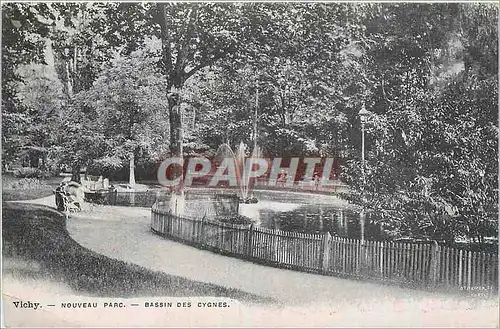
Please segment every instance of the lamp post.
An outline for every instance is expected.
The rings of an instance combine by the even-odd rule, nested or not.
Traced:
[[[257,123],[259,104],[259,91],[258,84],[256,88],[255,102],[254,121],[254,125],[253,130],[254,130],[253,134],[254,142],[254,147],[253,152],[257,152]]]
[[[362,141],[362,162],[361,166],[362,176],[361,199],[362,205],[362,209],[360,213],[361,238],[361,243],[364,244],[364,236],[365,214],[365,186],[366,182],[365,177],[365,125],[367,121],[369,113],[366,109],[364,102],[362,107],[358,114],[360,118],[361,125]]]

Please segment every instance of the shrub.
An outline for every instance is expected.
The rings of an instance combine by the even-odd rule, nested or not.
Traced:
[[[37,168],[29,167],[24,167],[14,171],[14,173],[15,177],[20,178],[42,178],[44,175],[43,171]]]
[[[87,174],[95,176],[103,176],[115,181],[128,181],[129,177],[129,164],[128,159],[121,159],[115,156],[107,156],[93,161],[87,168]],[[136,180],[157,180],[157,171],[160,161],[152,158],[141,158],[137,157],[135,165],[135,174]]]
[[[127,177],[125,171],[126,168],[123,162],[119,157],[111,156],[107,156],[102,158],[95,160],[88,166],[86,171],[87,175],[100,176],[106,177],[113,180],[121,180]]]
[[[9,182],[4,185],[4,189],[25,190],[33,190],[46,189],[51,188],[50,186],[41,182],[40,179],[36,178],[22,178],[22,179]]]
[[[136,179],[139,180],[157,180],[157,171],[159,167],[161,161],[157,159],[149,158],[139,158],[136,165],[136,171],[135,169]]]
[[[215,218],[218,221],[226,223],[241,225],[248,225],[252,223],[252,219],[248,217],[241,215],[230,215],[228,216],[219,216]]]
[[[50,156],[46,159],[45,167],[45,171],[51,176],[57,176],[61,173],[62,169],[59,158]]]

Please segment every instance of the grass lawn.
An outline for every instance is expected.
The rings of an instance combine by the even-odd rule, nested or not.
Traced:
[[[200,282],[149,270],[136,265],[123,262],[93,252],[76,243],[68,234],[65,227],[65,218],[58,212],[48,207],[36,205],[12,203],[7,202],[2,205],[3,214],[2,218],[3,256],[12,259],[37,263],[40,268],[38,275],[67,284],[78,294],[99,297],[126,297],[173,296],[208,296],[232,298],[243,302],[262,303],[274,303],[275,301],[238,290]],[[22,273],[23,276],[31,273]]]
[[[5,203],[5,201],[28,200],[31,200],[45,197],[53,195],[53,188],[45,188],[30,190],[5,189],[2,189],[2,199]]]
[[[24,188],[10,188],[14,183],[21,180],[20,178],[16,178],[12,173],[2,173],[2,201],[29,200],[36,199],[53,195],[53,191],[60,183],[63,179],[63,177],[52,177],[44,179],[40,179],[40,184],[36,186],[27,186]]]

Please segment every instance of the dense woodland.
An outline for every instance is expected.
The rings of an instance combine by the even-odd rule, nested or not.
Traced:
[[[497,235],[498,193],[498,8],[495,4],[435,3],[431,4],[345,3],[79,3],[6,3],[2,5],[2,147],[3,171],[16,164],[54,174],[69,167],[77,181],[81,169],[119,179],[128,176],[130,162],[135,165],[137,179],[155,179],[158,162],[170,154],[212,154],[222,142],[237,145],[240,141],[253,145],[254,114],[257,109],[257,142],[265,156],[330,156],[341,161],[341,178],[353,191],[343,197],[383,214],[383,221],[406,234],[449,240],[461,235],[482,243],[486,236]],[[366,125],[366,188],[361,190],[361,131],[358,113],[364,104],[371,114]]]

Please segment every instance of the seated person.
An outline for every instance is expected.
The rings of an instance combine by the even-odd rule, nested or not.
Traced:
[[[68,182],[64,181],[55,189],[56,197],[56,205],[58,210],[65,211],[64,202],[69,202],[69,207],[73,207],[80,210],[83,203],[84,197],[84,193],[82,187],[79,183],[72,181]]]

